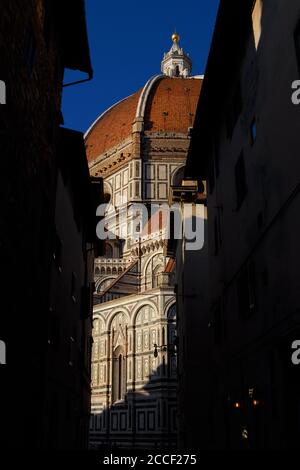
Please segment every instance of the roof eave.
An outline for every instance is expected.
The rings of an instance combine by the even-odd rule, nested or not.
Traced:
[[[88,37],[87,29],[85,5],[84,0],[73,0],[71,6],[68,1],[55,0],[56,2],[56,15],[58,22],[59,31],[62,44],[64,65],[67,68],[80,71],[88,74],[91,79],[93,76],[93,71],[91,61]]]

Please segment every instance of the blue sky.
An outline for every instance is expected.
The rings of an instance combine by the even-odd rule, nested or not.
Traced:
[[[204,73],[218,7],[219,0],[155,0],[151,1],[123,0],[86,0],[88,30],[92,61],[95,76],[92,82],[65,88],[63,96],[63,109],[65,126],[85,132],[94,120],[106,109],[116,102],[141,88],[151,76],[160,73],[160,63],[164,53],[170,49],[172,33],[175,27],[181,38],[181,45],[190,55],[193,61],[193,75]],[[85,77],[72,71],[66,71],[65,81],[74,80]]]

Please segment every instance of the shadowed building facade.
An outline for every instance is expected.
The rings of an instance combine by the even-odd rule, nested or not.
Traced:
[[[184,388],[185,417],[189,417],[190,428],[181,430],[183,445],[194,427],[194,443],[204,449],[298,449],[300,432],[300,368],[292,360],[292,344],[300,338],[299,292],[300,288],[299,264],[300,254],[299,244],[300,230],[299,218],[300,198],[299,171],[299,107],[292,102],[292,83],[300,77],[300,6],[297,0],[286,1],[248,0],[238,2],[222,0],[220,7],[198,107],[186,167],[185,177],[199,182],[207,180],[207,200],[206,241],[203,249],[191,257],[186,251],[177,254],[177,266],[182,275],[177,277],[178,291],[195,296],[184,305],[180,305],[177,314],[183,317],[193,305],[199,312],[198,324],[192,330],[188,324],[185,332],[187,348],[181,351],[179,360],[187,369],[193,360],[202,383],[186,382]],[[199,391],[199,404],[194,415],[194,401],[190,399],[196,386]]]
[[[0,435],[1,449],[87,449],[90,400],[90,369],[93,262],[94,255],[92,247],[95,240],[95,223],[94,210],[101,201],[101,180],[91,185],[82,134],[62,127],[61,103],[65,68],[77,69],[92,77],[92,73],[86,27],[85,4],[83,0],[66,1],[48,0],[9,1],[3,0],[1,4],[0,27],[0,77],[6,84],[6,103],[0,106],[1,189],[0,206],[1,211],[0,232],[1,298],[0,339],[5,342],[6,357],[1,353],[0,362],[6,362],[0,369],[1,394],[0,407],[1,424]]]

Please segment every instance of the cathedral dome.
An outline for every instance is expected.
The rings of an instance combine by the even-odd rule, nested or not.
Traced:
[[[172,45],[169,51],[164,54],[161,64],[161,74],[151,78],[142,89],[113,105],[97,118],[85,135],[87,154],[91,170],[103,163],[105,170],[99,171],[102,176],[110,172],[110,168],[124,164],[126,159],[130,158],[133,154],[137,157],[137,135],[173,137],[175,133],[179,137],[188,137],[189,129],[193,126],[196,109],[201,89],[203,76],[191,77],[192,63],[191,59],[179,45],[180,37],[175,31],[172,36]],[[118,153],[118,158],[107,167],[105,162],[111,155]],[[134,148],[128,149],[131,143]]]
[[[196,77],[183,78],[179,77],[156,76],[147,83],[144,88],[114,105],[102,114],[95,122],[86,134],[86,140],[88,160],[92,162],[100,156],[131,136],[136,122],[142,123],[142,127],[144,132],[168,133],[173,132],[186,134],[193,125],[195,113],[200,92],[202,80]]]

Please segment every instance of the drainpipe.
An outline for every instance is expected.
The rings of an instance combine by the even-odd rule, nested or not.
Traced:
[[[89,78],[75,81],[64,84],[63,83],[63,88],[68,87],[79,84],[91,81],[93,78],[93,74],[91,71],[89,74]]]

